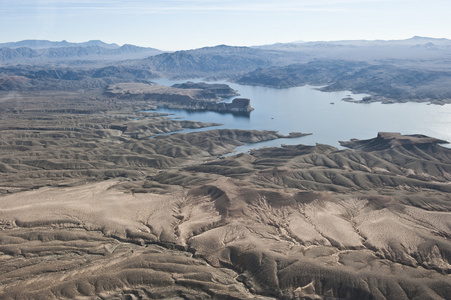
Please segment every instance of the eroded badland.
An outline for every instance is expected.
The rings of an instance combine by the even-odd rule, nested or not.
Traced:
[[[406,136],[384,133],[370,140],[344,143],[350,149],[341,150],[325,145],[264,148],[241,154],[219,158],[241,144],[279,138],[280,134],[270,131],[217,130],[154,136],[161,133],[215,125],[182,120],[173,120],[162,114],[141,111],[152,108],[147,99],[108,97],[96,92],[43,92],[36,93],[11,92],[2,94],[0,128],[0,299],[144,299],[148,298],[195,299],[450,299],[451,291],[451,184],[451,150],[438,145],[442,141],[422,136]]]

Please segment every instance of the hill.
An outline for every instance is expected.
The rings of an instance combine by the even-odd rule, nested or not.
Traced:
[[[256,70],[236,79],[237,84],[254,85],[283,88],[308,85],[321,86],[320,90],[325,92],[349,90],[355,93],[364,93],[372,95],[363,102],[381,101],[385,103],[400,102],[431,102],[437,104],[451,103],[451,71],[445,71],[433,70],[415,67],[399,67],[389,64],[370,64],[365,62],[318,60],[309,63],[274,67]]]
[[[198,49],[165,53],[144,59],[126,63],[131,63],[134,67],[139,66],[148,68],[160,74],[164,77],[179,78],[192,78],[207,77],[213,79],[233,77],[253,70],[260,67],[268,67],[280,63],[280,60],[285,59],[282,54],[276,51],[268,51],[255,49],[247,47],[235,47],[223,45],[213,47],[207,47]]]

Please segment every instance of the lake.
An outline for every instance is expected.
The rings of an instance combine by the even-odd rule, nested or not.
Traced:
[[[199,130],[208,130],[214,128],[249,129],[262,130],[276,130],[283,134],[294,132],[312,133],[312,135],[293,139],[281,139],[237,147],[236,152],[244,152],[250,149],[265,146],[279,146],[283,144],[298,144],[315,145],[316,143],[327,144],[340,148],[338,141],[345,141],[352,138],[367,139],[375,137],[379,131],[398,132],[405,134],[414,134],[418,133],[445,140],[451,141],[451,105],[438,106],[425,103],[410,103],[388,104],[374,103],[362,104],[342,101],[347,95],[351,95],[355,100],[360,100],[365,94],[353,94],[348,91],[322,93],[311,86],[280,89],[251,86],[246,86],[225,82],[218,82],[227,84],[240,93],[240,97],[251,99],[251,105],[255,110],[251,112],[249,116],[218,113],[207,111],[191,111],[163,108],[158,108],[158,112],[173,114],[173,117],[196,121],[222,123],[223,126],[205,128]],[[175,83],[181,83],[186,81],[173,81],[165,79],[158,79],[156,83],[169,86]],[[200,131],[196,130],[185,130],[182,132]]]

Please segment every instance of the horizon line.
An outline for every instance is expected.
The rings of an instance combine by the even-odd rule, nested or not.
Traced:
[[[221,46],[240,47],[252,47],[267,46],[279,44],[300,44],[309,43],[332,42],[355,42],[359,41],[372,42],[379,42],[402,41],[417,39],[451,40],[451,38],[441,37],[436,37],[415,35],[408,38],[392,39],[386,39],[382,38],[374,39],[366,39],[362,38],[358,39],[340,39],[332,40],[334,39],[326,40],[299,40],[284,42],[270,42],[263,44],[247,45],[221,44],[207,45],[194,48],[185,49],[169,50],[165,50],[151,46],[147,46],[143,45],[135,44],[128,42],[121,43],[115,42],[106,42],[100,39],[93,39],[81,41],[80,42],[74,41],[69,41],[65,39],[61,40],[39,39],[33,39],[31,38],[14,41],[0,42],[0,45],[5,44],[11,44],[29,41],[57,43],[61,43],[65,42],[71,44],[80,44],[92,42],[99,42],[104,43],[108,45],[115,45],[121,47],[125,45],[129,45],[147,48],[153,48],[162,51],[178,51],[199,49],[204,48]]]

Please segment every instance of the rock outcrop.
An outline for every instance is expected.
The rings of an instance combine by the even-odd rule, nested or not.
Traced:
[[[245,98],[236,98],[230,103],[220,102],[220,97],[208,89],[180,88],[157,85],[151,85],[139,83],[123,83],[109,86],[103,94],[111,98],[129,99],[131,101],[145,101],[153,105],[179,109],[194,110],[205,110],[222,112],[243,113],[250,113],[253,109],[250,105],[250,100]]]
[[[250,103],[250,99],[246,98],[236,98],[231,102],[233,103],[226,103],[222,102],[220,103],[216,103],[215,106],[211,107],[207,107],[204,109],[211,110],[225,112],[233,112],[244,113],[248,113],[254,110],[255,109],[251,107]]]
[[[188,81],[188,82],[180,84],[175,84],[171,86],[175,88],[186,89],[200,89],[210,91],[216,95],[217,96],[222,98],[226,98],[235,96],[239,95],[238,92],[226,84],[211,83],[199,82],[195,83],[195,82]]]
[[[340,141],[341,145],[349,148],[367,151],[383,150],[399,146],[407,146],[411,145],[420,146],[424,146],[440,144],[447,144],[447,141],[434,138],[423,135],[418,134],[414,135],[401,135],[400,133],[392,132],[379,132],[376,138],[365,140],[361,140],[353,139],[350,141],[345,141],[347,142]]]

